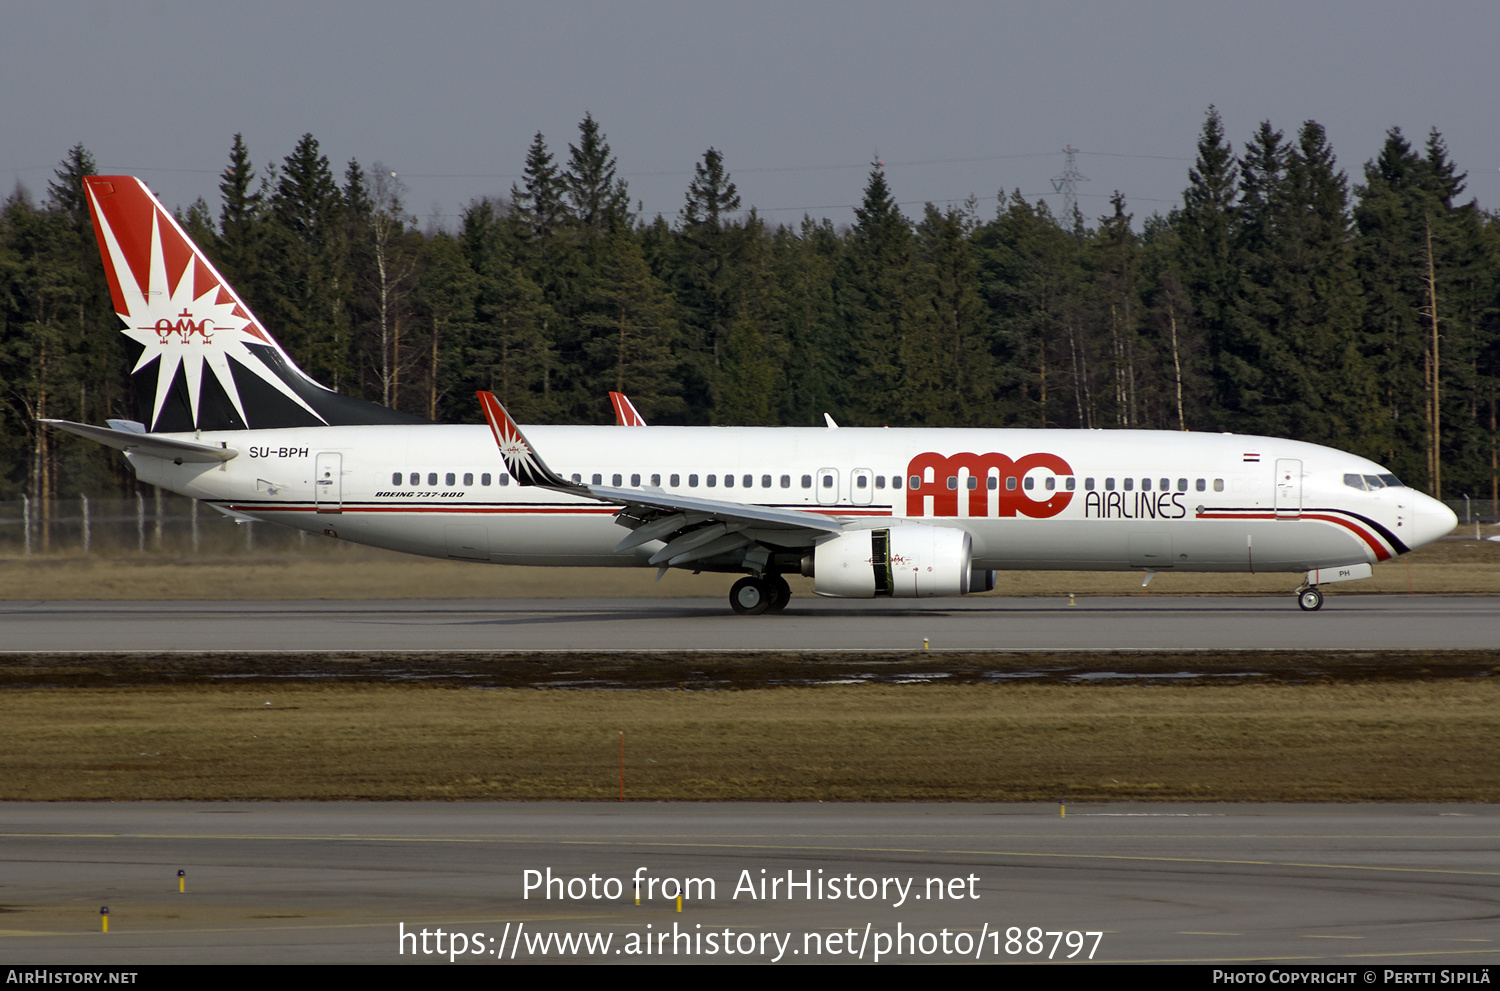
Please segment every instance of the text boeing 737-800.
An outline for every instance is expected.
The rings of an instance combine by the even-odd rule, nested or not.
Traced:
[[[1113,570],[1299,573],[1298,603],[1309,611],[1322,606],[1321,584],[1367,577],[1373,564],[1439,538],[1456,526],[1454,513],[1364,458],[1307,443],[1250,436],[1144,431],[1027,430],[808,428],[517,426],[491,394],[478,394],[489,425],[440,425],[329,391],[304,375],[139,179],[100,176],[84,183],[122,333],[142,347],[132,373],[145,423],[113,420],[107,428],[52,420],[48,423],[122,450],[141,480],[209,503],[234,518],[265,521],[415,554],[515,565],[634,566],[742,573],[729,598],[735,611],[752,614],[784,608],[790,594],[783,574],[810,575],[819,594],[851,597],[956,595],[993,588],[995,569]],[[614,401],[620,423],[645,424],[622,395]]]

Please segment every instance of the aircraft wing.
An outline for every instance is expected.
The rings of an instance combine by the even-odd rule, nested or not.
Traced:
[[[492,393],[477,393],[509,474],[521,485],[531,485],[623,506],[615,521],[633,530],[614,547],[618,553],[657,539],[667,543],[649,561],[664,568],[679,566],[707,557],[742,550],[758,543],[776,546],[809,546],[822,536],[843,532],[843,525],[828,516],[791,509],[757,506],[671,493],[659,488],[625,488],[590,485],[564,479],[549,468]]]
[[[124,452],[149,456],[179,463],[213,463],[227,461],[237,457],[239,451],[224,446],[215,446],[170,438],[156,434],[135,432],[54,419],[42,419],[41,423],[78,435]]]

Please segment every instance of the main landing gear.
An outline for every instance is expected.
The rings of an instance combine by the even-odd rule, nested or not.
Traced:
[[[1310,586],[1298,591],[1297,598],[1299,607],[1304,611],[1316,611],[1320,609],[1323,603],[1324,595],[1316,586]]]
[[[740,615],[756,615],[767,612],[779,612],[788,604],[791,594],[789,586],[785,579],[776,573],[763,576],[751,576],[740,579],[732,587],[729,598],[732,609]]]

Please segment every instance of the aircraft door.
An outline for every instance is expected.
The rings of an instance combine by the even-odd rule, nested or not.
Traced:
[[[839,494],[839,473],[837,469],[827,468],[818,469],[816,480],[816,496],[818,504],[831,506],[838,504]]]
[[[1302,463],[1300,459],[1277,459],[1276,464],[1275,510],[1277,518],[1295,518],[1301,516],[1302,486]]]
[[[340,513],[342,509],[342,483],[341,454],[337,452],[318,452],[315,461],[315,474],[314,499],[317,513]]]
[[[871,504],[873,500],[874,489],[873,472],[869,469],[853,469],[850,476],[851,492],[850,490],[851,500],[854,505],[867,506]]]

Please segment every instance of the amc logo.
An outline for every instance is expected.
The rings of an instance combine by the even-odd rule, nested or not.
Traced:
[[[181,342],[186,343],[194,335],[198,335],[206,342],[212,339],[213,322],[207,318],[195,323],[191,318],[191,313],[185,308],[175,323],[165,317],[158,319],[153,327],[140,329],[151,329],[156,332],[160,341],[165,344],[173,335],[177,335]]]
[[[925,516],[925,498],[932,497],[932,516],[957,516],[960,494],[968,494],[968,517],[988,517],[991,492],[997,497],[997,516],[1004,517],[1050,518],[1060,513],[1071,503],[1073,492],[1043,489],[1040,484],[1029,493],[1023,484],[1027,473],[1044,468],[1054,476],[1073,476],[1073,471],[1066,461],[1054,454],[1036,453],[1014,460],[1005,455],[993,452],[980,455],[966,452],[944,457],[934,452],[926,452],[911,458],[906,475],[920,479],[920,486],[907,483],[907,516]],[[987,480],[992,470],[998,475],[997,488],[990,491]],[[967,473],[974,482],[965,481],[962,473]]]

